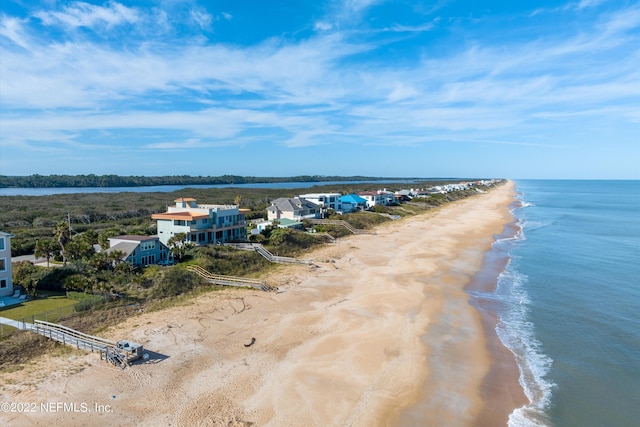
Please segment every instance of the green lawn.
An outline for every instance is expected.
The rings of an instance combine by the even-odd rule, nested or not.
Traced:
[[[61,314],[67,314],[73,312],[73,306],[79,302],[76,300],[70,299],[63,295],[56,295],[45,298],[29,300],[16,305],[0,308],[0,316],[16,320],[24,318],[26,322],[31,322],[31,316],[48,312],[47,319],[42,316],[37,316],[37,319],[53,321],[57,320]]]

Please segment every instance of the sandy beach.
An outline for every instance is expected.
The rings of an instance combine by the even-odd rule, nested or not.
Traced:
[[[514,358],[497,340],[490,320],[471,305],[465,289],[482,265],[483,257],[493,241],[513,219],[508,209],[515,193],[511,182],[490,191],[421,215],[383,224],[374,235],[349,236],[305,256],[314,260],[315,266],[283,266],[264,279],[281,289],[279,293],[228,289],[202,296],[187,305],[151,313],[142,313],[117,327],[99,334],[105,338],[134,340],[150,351],[150,360],[122,371],[101,361],[96,354],[75,353],[69,358],[44,357],[20,371],[1,376],[0,402],[32,404],[33,412],[0,412],[0,424],[15,426],[83,425],[194,426],[439,426],[506,425],[508,413],[526,402],[519,385]]]

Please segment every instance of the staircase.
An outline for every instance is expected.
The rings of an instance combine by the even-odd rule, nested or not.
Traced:
[[[271,291],[276,289],[263,281],[252,279],[233,276],[217,275],[211,273],[201,267],[195,265],[191,265],[187,267],[188,270],[197,274],[208,282],[211,283],[224,286],[247,287],[258,289],[264,291]]]
[[[346,221],[342,220],[337,220],[315,219],[310,219],[309,222],[313,224],[320,224],[333,225],[342,226],[354,234],[358,235],[359,234],[375,234],[375,232],[359,229],[354,228],[351,224]]]
[[[130,364],[125,355],[118,352],[115,348],[111,347],[106,347],[101,350],[101,359],[106,361],[114,365],[123,369],[130,366]]]
[[[242,250],[249,250],[254,251],[258,253],[270,262],[275,263],[298,264],[309,265],[313,265],[313,261],[308,259],[299,259],[291,257],[278,256],[273,254],[265,248],[260,244],[256,243],[226,243],[225,246],[231,246],[237,249]]]
[[[264,257],[266,259],[273,263],[299,264],[311,265],[314,263],[310,260],[306,259],[299,259],[291,257],[278,256],[273,254],[261,245],[259,244],[254,244],[254,250]]]

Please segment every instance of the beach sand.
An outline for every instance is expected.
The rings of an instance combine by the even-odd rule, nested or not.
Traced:
[[[513,219],[508,209],[515,193],[511,181],[486,193],[453,203],[425,214],[384,224],[376,229],[376,234],[349,236],[304,257],[314,259],[315,266],[281,266],[265,280],[280,288],[280,293],[228,289],[207,294],[187,305],[135,316],[120,326],[99,334],[107,338],[132,340],[144,344],[151,359],[124,371],[102,362],[96,354],[75,353],[67,358],[43,357],[19,372],[3,374],[0,380],[0,402],[29,403],[32,413],[0,412],[0,425],[28,425],[251,426],[384,426],[505,425],[512,409],[525,403],[517,381],[517,368],[512,356],[497,341],[490,319],[471,306],[466,290],[495,237]]]

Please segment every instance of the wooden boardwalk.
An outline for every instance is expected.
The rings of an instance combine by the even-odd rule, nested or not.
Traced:
[[[94,352],[95,351],[101,351],[108,347],[114,347],[116,342],[80,332],[62,325],[38,320],[35,320],[31,330],[34,332],[61,343],[72,346],[78,349]]]
[[[213,274],[198,266],[192,265],[187,267],[187,269],[199,275],[210,283],[225,286],[244,287],[248,287],[266,291],[276,290],[275,288],[260,280],[233,276],[217,275]]]

